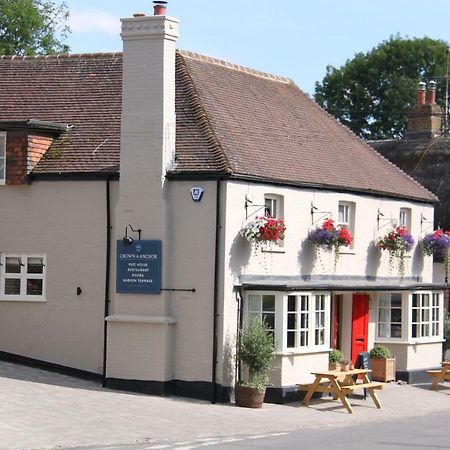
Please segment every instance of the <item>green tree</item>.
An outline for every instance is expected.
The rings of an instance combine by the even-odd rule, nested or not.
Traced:
[[[445,62],[448,45],[445,41],[426,38],[404,39],[396,35],[366,53],[358,53],[340,68],[329,66],[322,82],[316,82],[315,93],[315,100],[332,115],[362,138],[369,139],[381,139],[401,137],[405,134],[408,110],[415,101],[417,82],[445,75]],[[438,99],[444,99],[444,83],[438,83]]]
[[[50,54],[68,52],[69,48],[64,42],[70,30],[67,24],[69,13],[66,3],[57,3],[45,0],[0,0],[0,54],[15,55]]]

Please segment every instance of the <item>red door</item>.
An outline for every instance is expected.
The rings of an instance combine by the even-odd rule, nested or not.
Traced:
[[[369,296],[365,294],[353,294],[352,311],[352,330],[351,353],[351,360],[355,365],[358,353],[368,351],[368,332],[369,310]]]

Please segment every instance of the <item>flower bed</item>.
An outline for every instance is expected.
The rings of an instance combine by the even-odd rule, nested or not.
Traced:
[[[400,276],[403,277],[405,273],[405,261],[406,255],[412,248],[414,244],[414,239],[405,226],[394,227],[388,234],[378,240],[378,246],[383,250],[387,250],[389,253],[389,265],[391,270],[395,259],[398,259],[398,271]]]

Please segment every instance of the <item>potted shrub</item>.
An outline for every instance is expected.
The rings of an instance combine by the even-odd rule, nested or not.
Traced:
[[[372,379],[376,381],[380,381],[384,382],[391,381],[395,381],[396,366],[395,361],[395,357],[392,357],[391,351],[387,348],[381,345],[377,345],[370,351],[372,374]]]
[[[235,401],[237,406],[256,408],[261,408],[263,403],[266,389],[267,373],[270,369],[275,356],[275,349],[272,333],[266,324],[257,319],[252,319],[247,327],[241,330],[238,336],[238,341],[237,356],[242,365],[248,370],[248,381],[239,380],[235,387]]]
[[[332,349],[329,353],[329,370],[340,370],[340,361],[342,360],[343,356],[342,352],[340,350],[336,349]]]

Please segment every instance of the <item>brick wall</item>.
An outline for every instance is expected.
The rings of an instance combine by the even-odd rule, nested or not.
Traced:
[[[26,130],[7,130],[6,149],[6,185],[19,185],[27,183],[27,175],[26,171],[27,161],[27,149],[28,145],[27,132]]]
[[[51,136],[43,134],[39,135],[35,134],[28,134],[28,130],[8,130],[6,144],[6,185],[17,185],[28,184],[29,180],[28,175],[36,164],[43,156],[50,146],[53,140]]]

